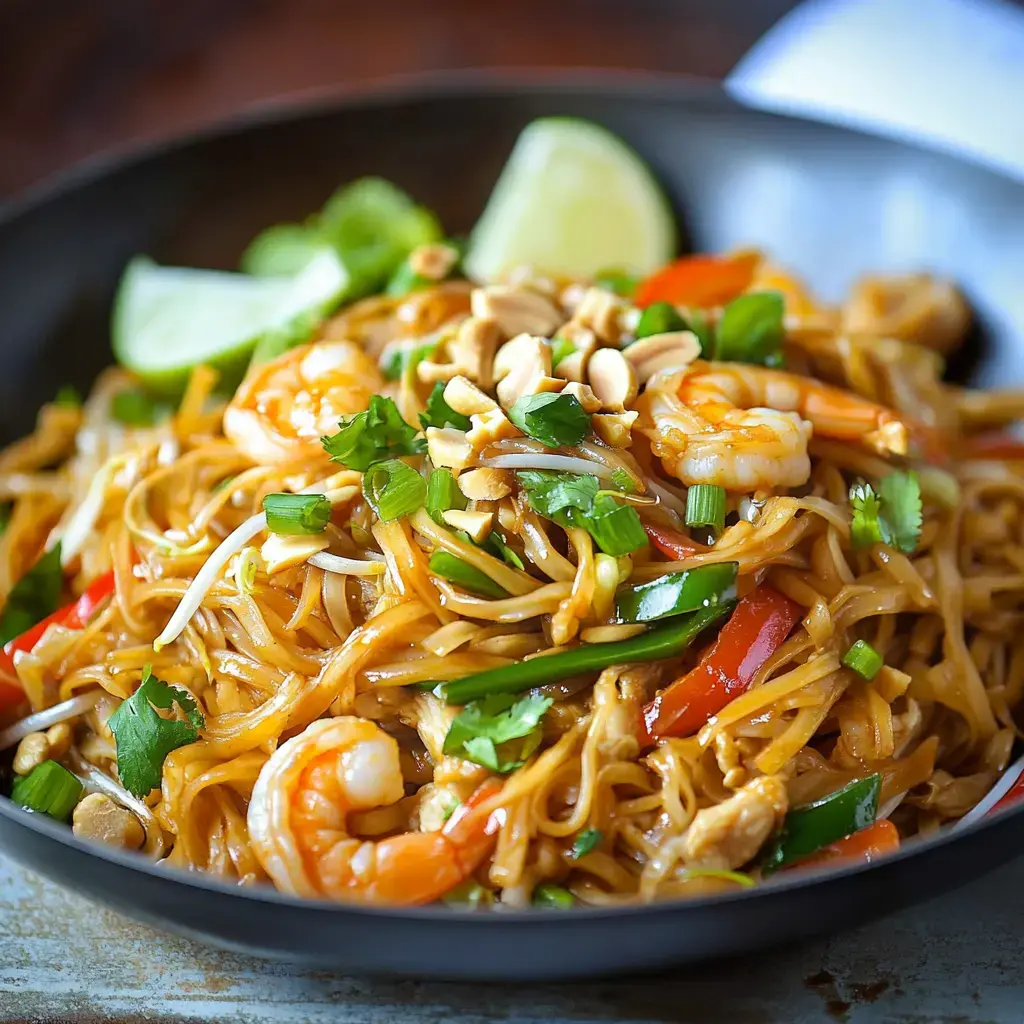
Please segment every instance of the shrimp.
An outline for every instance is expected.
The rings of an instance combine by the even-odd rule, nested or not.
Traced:
[[[826,437],[864,443],[882,454],[906,454],[909,428],[891,410],[818,381],[782,371],[740,364],[695,363],[685,372],[649,386],[645,397],[646,415],[641,428],[653,441],[652,448],[668,471],[687,484],[715,484],[733,491],[795,487],[806,483],[811,473],[807,445],[814,432]]]
[[[382,391],[385,383],[375,363],[358,345],[345,339],[297,347],[253,370],[241,385],[224,413],[223,427],[225,435],[257,464],[273,464],[326,458],[319,437],[337,431],[339,418],[366,410],[371,396]]]
[[[371,721],[350,716],[314,721],[300,734],[283,743],[264,765],[254,787],[248,811],[248,830],[257,859],[280,890],[301,896],[397,905],[415,905],[434,901],[468,878],[493,848],[500,817],[483,807],[501,786],[496,781],[486,782],[451,817],[441,831],[401,833],[376,842],[351,837],[345,824],[348,813],[396,803],[405,794],[397,742]]]

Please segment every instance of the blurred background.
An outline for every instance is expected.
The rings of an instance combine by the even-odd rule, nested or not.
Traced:
[[[256,104],[316,90],[350,86],[395,74],[468,67],[540,67],[646,69],[721,78],[771,25],[796,5],[795,0],[517,0],[506,5],[485,0],[391,0],[369,3],[352,0],[0,0],[0,199],[84,157],[128,141],[172,135]]]

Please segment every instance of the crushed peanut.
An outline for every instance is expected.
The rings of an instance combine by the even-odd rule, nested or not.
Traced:
[[[325,549],[330,545],[326,534],[306,535],[299,536],[270,534],[260,549],[260,555],[264,563],[268,574],[273,574],[305,563],[313,555]]]
[[[613,447],[620,448],[627,448],[631,442],[631,429],[638,416],[636,410],[622,413],[605,413],[594,415],[591,422],[596,433],[604,442]]]
[[[594,413],[601,409],[601,402],[588,384],[573,381],[568,383],[561,389],[561,393],[574,396],[586,413]]]
[[[458,477],[458,485],[463,494],[472,501],[496,501],[509,495],[512,491],[509,472],[501,469],[485,467],[466,471]]]
[[[701,347],[696,335],[689,331],[678,331],[652,335],[635,342],[623,350],[623,354],[635,369],[637,379],[641,384],[646,383],[657,372],[683,369],[701,356]]]
[[[56,759],[63,757],[70,748],[73,738],[73,729],[70,722],[65,721],[54,725],[47,730],[45,734],[49,745],[49,757]]]
[[[550,299],[530,288],[523,286],[492,285],[474,290],[470,299],[473,316],[495,320],[502,334],[510,339],[522,333],[549,336],[563,319],[562,314]]]
[[[451,409],[465,416],[471,416],[477,413],[482,413],[498,408],[497,403],[483,391],[463,376],[459,375],[451,379],[447,384],[444,390],[444,399]]]
[[[604,409],[614,412],[623,412],[628,404],[636,397],[638,389],[636,373],[632,365],[620,350],[611,348],[598,349],[592,356],[588,366],[588,377],[591,388]]]
[[[408,260],[410,269],[419,276],[434,281],[439,281],[448,276],[458,260],[458,253],[453,246],[442,243],[430,243],[417,246],[410,254]]]
[[[468,511],[452,509],[441,512],[442,517],[446,523],[454,529],[461,530],[467,533],[475,543],[482,543],[490,533],[493,528],[494,516],[493,512],[477,511]]]
[[[146,837],[142,826],[136,816],[104,794],[93,793],[88,795],[75,807],[72,818],[72,831],[76,836],[127,849],[139,849]]]
[[[23,737],[17,747],[13,761],[13,771],[19,775],[28,775],[39,765],[48,759],[50,755],[49,740],[44,732],[32,732]]]
[[[592,286],[586,291],[575,310],[573,320],[583,326],[591,329],[601,343],[611,345],[617,345],[621,336],[621,329],[619,317],[622,305],[618,297],[606,289]]]
[[[471,463],[474,457],[474,448],[466,432],[452,427],[441,428],[429,427],[426,432],[428,455],[435,468],[463,469]]]
[[[472,453],[481,451],[490,444],[502,439],[519,435],[519,431],[504,414],[501,409],[497,408],[488,412],[471,416],[471,429],[465,436]]]

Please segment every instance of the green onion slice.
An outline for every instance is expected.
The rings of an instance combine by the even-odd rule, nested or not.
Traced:
[[[363,495],[382,522],[388,522],[408,516],[424,505],[427,494],[427,483],[417,471],[399,459],[391,459],[371,465],[363,476]]]
[[[510,410],[508,416],[512,423],[526,434],[553,448],[577,445],[583,440],[590,426],[590,418],[574,395],[547,393],[522,396]]]
[[[659,334],[687,330],[689,325],[670,302],[659,301],[651,304],[645,308],[636,326],[635,336],[637,340]]]
[[[498,599],[509,597],[508,593],[482,571],[447,551],[437,550],[431,556],[429,562],[430,571],[436,575],[448,580],[469,591],[484,596]]]
[[[27,809],[47,815],[59,821],[66,821],[81,798],[84,789],[78,778],[60,764],[52,760],[46,760],[37,766],[26,776],[17,778],[13,784],[11,797],[14,802]]]
[[[330,519],[333,507],[324,494],[306,494],[272,493],[265,496],[261,505],[266,514],[269,532],[281,535],[312,535],[322,533]]]
[[[616,620],[623,623],[649,622],[720,605],[735,600],[738,562],[706,564],[689,570],[672,573],[647,583],[620,589],[615,595]]]
[[[551,340],[552,358],[552,367],[556,368],[561,361],[573,353],[577,350],[576,344],[568,339],[561,337],[556,337]]]
[[[603,837],[602,832],[595,828],[589,828],[581,831],[576,836],[571,849],[571,856],[574,860],[579,859],[593,851],[601,842]]]
[[[685,522],[688,527],[709,527],[719,533],[724,527],[726,504],[726,493],[723,487],[707,484],[697,484],[688,488]]]
[[[608,269],[598,273],[593,281],[596,286],[604,288],[623,298],[632,299],[639,283],[638,278],[623,271],[615,269]]]
[[[449,510],[465,510],[468,505],[468,500],[459,488],[451,470],[446,468],[439,468],[432,471],[427,484],[426,509],[435,522],[442,526],[447,526],[443,518],[442,513]]]
[[[870,681],[874,679],[884,664],[884,660],[877,650],[864,640],[859,639],[847,650],[842,659],[842,664],[858,673],[864,679]]]
[[[782,346],[785,334],[783,323],[784,305],[781,293],[771,291],[742,294],[726,305],[717,326],[716,335],[715,358],[724,361],[735,361],[775,367],[782,365]]]
[[[545,882],[537,886],[533,893],[532,901],[534,906],[562,910],[572,908],[576,903],[575,897],[565,888],[552,883]]]

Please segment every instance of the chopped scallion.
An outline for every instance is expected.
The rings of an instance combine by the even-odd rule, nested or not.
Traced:
[[[447,526],[441,514],[451,509],[464,510],[468,505],[468,500],[459,488],[451,470],[446,468],[439,468],[432,471],[427,484],[426,508],[431,517],[441,526]]]
[[[154,399],[151,395],[139,388],[132,388],[117,393],[111,398],[110,409],[112,417],[118,422],[128,426],[149,427],[166,417],[170,411],[167,405]]]
[[[714,357],[719,360],[744,362],[774,367],[782,366],[782,345],[784,338],[783,314],[784,306],[782,294],[772,291],[743,294],[727,304],[717,325]]]
[[[367,501],[382,522],[388,522],[411,514],[424,505],[427,494],[427,483],[417,471],[399,459],[391,459],[371,465],[363,476],[363,493]]]
[[[573,859],[579,859],[593,851],[601,842],[603,837],[600,830],[593,828],[589,828],[583,830],[578,833],[573,843],[571,850],[571,855]]]
[[[883,666],[884,661],[880,653],[864,640],[859,639],[847,650],[842,659],[842,664],[856,672],[863,678],[869,681],[873,680]]]
[[[685,522],[687,526],[704,526],[712,528],[717,532],[722,530],[725,518],[726,492],[721,486],[706,484],[697,484],[688,488]]]
[[[273,493],[265,496],[261,505],[267,517],[267,524],[270,532],[281,535],[311,535],[323,532],[330,519],[332,508],[331,504],[323,494],[307,494]]]
[[[576,902],[575,898],[566,888],[550,883],[542,883],[534,889],[532,900],[534,906],[562,910],[572,908]]]
[[[408,260],[404,260],[396,269],[389,280],[385,288],[385,294],[394,298],[401,298],[413,292],[429,286],[432,282],[414,271]]]
[[[506,591],[480,570],[447,551],[437,550],[430,556],[429,567],[431,572],[458,585],[464,589],[482,596],[500,599],[510,596]]]
[[[610,291],[621,297],[631,299],[634,295],[639,282],[638,278],[620,270],[610,269],[599,272],[595,277],[594,284]]]
[[[637,340],[659,334],[687,330],[688,326],[686,320],[682,317],[671,303],[664,301],[658,301],[650,304],[643,312],[635,330],[635,336]]]
[[[11,795],[12,801],[27,809],[47,815],[59,821],[66,821],[82,796],[83,787],[78,778],[60,764],[52,760],[47,760],[36,766],[27,776],[17,778],[13,784]]]

